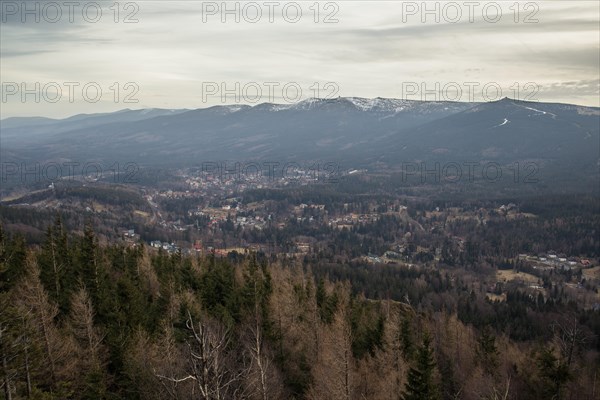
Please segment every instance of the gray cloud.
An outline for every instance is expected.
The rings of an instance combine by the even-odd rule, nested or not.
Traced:
[[[53,52],[49,50],[32,50],[34,49],[26,50],[15,50],[0,48],[0,57],[4,58],[4,57],[8,58],[9,57],[17,57],[37,55],[49,53]]]
[[[315,83],[335,82],[340,88],[339,94],[369,97],[401,97],[401,82],[498,82],[505,88],[513,83],[537,82],[544,90],[540,90],[540,100],[569,102],[599,106],[597,85],[600,54],[598,19],[600,8],[599,2],[539,2],[538,24],[515,24],[508,12],[499,23],[487,23],[479,15],[473,24],[464,19],[457,23],[421,23],[417,17],[402,23],[401,3],[380,1],[362,2],[338,2],[337,24],[314,23],[309,3],[303,3],[305,14],[298,24],[286,23],[279,14],[272,24],[264,17],[257,25],[243,22],[222,24],[218,15],[203,24],[201,2],[184,1],[166,2],[143,1],[138,4],[137,24],[113,23],[111,14],[95,25],[79,19],[72,23],[64,20],[58,23],[20,23],[15,20],[0,24],[0,70],[3,82],[98,82],[106,91],[115,81],[121,84],[133,81],[139,85],[138,104],[126,104],[105,99],[93,104],[78,100],[54,104],[11,101],[3,104],[1,118],[16,115],[66,116],[82,112],[107,111],[136,106],[176,108],[210,106],[201,97],[202,82],[226,82],[231,88],[237,81],[242,85],[249,82],[298,82],[304,89],[304,98],[312,93],[309,88]],[[506,13],[509,3],[502,3]],[[101,3],[107,7],[113,2]]]

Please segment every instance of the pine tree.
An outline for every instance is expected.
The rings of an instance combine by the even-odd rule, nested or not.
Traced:
[[[0,385],[5,400],[11,400],[16,381],[19,377],[19,363],[20,365],[19,355],[22,351],[19,341],[18,322],[19,317],[11,304],[11,300],[7,293],[0,292]]]
[[[75,274],[69,269],[71,265],[66,232],[64,231],[62,221],[58,214],[54,223],[55,224],[47,228],[45,240],[41,251],[38,256],[38,262],[40,269],[40,278],[52,300],[58,303],[62,312],[67,311],[70,301],[71,287],[74,281],[72,278]]]
[[[498,365],[498,357],[499,353],[495,342],[495,338],[489,326],[485,326],[482,330],[480,337],[478,339],[476,354],[485,372],[490,375],[495,375]]]
[[[433,380],[433,375],[435,367],[435,362],[433,358],[433,352],[430,346],[431,340],[428,334],[425,334],[422,345],[418,348],[415,365],[409,369],[404,393],[402,395],[402,400],[434,400],[439,398],[437,388]]]
[[[9,291],[25,274],[27,253],[25,240],[22,235],[17,235],[13,237],[5,237],[5,233],[0,230],[0,291]]]
[[[412,358],[414,352],[414,348],[413,339],[410,330],[410,322],[407,318],[403,318],[401,323],[400,330],[401,348],[402,354],[404,359],[408,361]]]
[[[100,283],[100,277],[97,254],[97,241],[91,224],[85,224],[84,235],[81,242],[80,251],[80,262],[82,266],[83,278],[83,282],[94,298],[98,294]]]
[[[536,361],[537,361],[539,381],[539,392],[548,398],[560,400],[562,397],[563,386],[572,378],[567,364],[558,359],[554,354],[551,348],[544,348],[539,354]]]

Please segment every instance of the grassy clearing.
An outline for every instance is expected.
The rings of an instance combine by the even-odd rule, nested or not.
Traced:
[[[531,284],[535,284],[538,282],[539,278],[531,274],[522,272],[518,272],[511,270],[497,270],[497,281],[518,281]]]
[[[600,265],[596,267],[584,269],[582,271],[583,276],[586,280],[595,279],[600,279]]]

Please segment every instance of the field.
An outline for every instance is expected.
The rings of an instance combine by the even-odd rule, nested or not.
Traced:
[[[597,266],[597,267],[585,269],[582,270],[583,276],[586,280],[595,279],[600,279],[600,266]]]
[[[513,270],[497,270],[497,277],[498,281],[504,282],[513,281],[517,281],[530,284],[535,284],[539,282],[539,278],[531,274],[526,273],[522,272],[517,272]]]
[[[506,301],[506,294],[504,293],[500,295],[499,295],[492,293],[486,293],[486,296],[489,300],[494,301],[499,301],[501,302]]]

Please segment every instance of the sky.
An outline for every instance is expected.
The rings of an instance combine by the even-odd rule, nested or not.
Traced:
[[[427,1],[254,1],[12,1],[0,0],[0,75],[2,83],[0,118],[19,116],[41,116],[61,118],[77,114],[144,108],[191,109],[223,104],[290,103],[311,97],[329,98],[339,96],[401,98],[412,100],[492,101],[507,97],[524,100],[600,106],[600,1]]]

